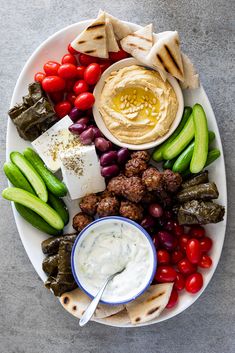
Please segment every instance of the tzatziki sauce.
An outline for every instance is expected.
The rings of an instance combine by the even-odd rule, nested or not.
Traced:
[[[150,241],[140,228],[137,227],[134,223],[117,219],[104,219],[99,222],[95,223],[82,234],[80,244],[77,248],[74,254],[74,261],[76,269],[76,275],[83,289],[93,296],[95,296],[108,277],[113,274],[124,269],[124,271],[113,278],[108,284],[102,297],[102,300],[108,302],[123,302],[129,300],[137,295],[147,286],[153,272],[154,260],[153,250]]]

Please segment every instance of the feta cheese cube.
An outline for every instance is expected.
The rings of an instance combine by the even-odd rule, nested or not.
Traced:
[[[94,145],[89,146],[83,146],[72,148],[64,152],[60,152],[61,165],[61,169],[63,177],[63,180],[67,187],[72,200],[79,198],[91,193],[95,193],[99,192],[104,191],[106,187],[105,183],[105,179],[101,176],[100,165],[96,151]]]
[[[32,143],[33,147],[42,159],[47,167],[53,172],[55,172],[59,170],[61,166],[61,162],[59,157],[59,153],[73,147],[81,145],[80,141],[78,136],[72,134],[68,129],[72,122],[68,115],[60,120],[44,133],[40,136],[34,141]]]

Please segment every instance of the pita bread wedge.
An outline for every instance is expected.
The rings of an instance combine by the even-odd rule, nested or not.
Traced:
[[[175,77],[181,81],[185,80],[184,79],[184,73],[182,60],[180,47],[179,36],[177,31],[169,31],[160,33],[155,36],[155,42],[148,55],[146,60],[150,65],[168,73]]]
[[[199,75],[198,75],[194,66],[188,57],[188,56],[183,53],[182,52],[182,57],[184,73],[184,81],[180,83],[182,89],[194,89],[199,87]]]
[[[110,316],[103,319],[102,318],[102,322],[104,322],[111,325],[125,325],[130,323],[130,319],[129,317],[126,309],[123,310],[115,314]],[[94,319],[96,320],[94,321],[100,321],[98,320]]]
[[[138,324],[146,322],[154,319],[159,316],[167,304],[173,287],[173,283],[164,283],[150,286],[148,290],[142,295],[138,298],[131,302],[126,304],[126,308],[131,322],[133,324]]]
[[[112,23],[110,22],[109,18],[107,18],[105,19],[106,25],[106,30],[107,40],[108,52],[118,52],[120,49],[115,36]]]
[[[123,49],[124,50],[130,54],[139,61],[144,62],[146,57],[150,50],[153,45],[153,33],[152,24],[150,24],[146,26],[135,32],[130,34],[124,38],[122,39],[120,43]]]
[[[89,304],[90,304],[91,300],[83,291],[78,288],[70,292],[66,293],[65,293],[60,297],[60,301],[63,307],[71,314],[78,318],[80,318]],[[112,305],[99,304],[97,308],[93,317],[94,318],[100,319],[101,318],[105,318],[116,314],[124,309],[124,305],[120,305],[110,306]]]
[[[113,27],[114,33],[117,40],[120,40],[125,37],[129,34],[133,32],[129,26],[117,18],[107,13],[102,10],[99,10],[99,15],[103,13],[105,16],[106,19],[107,17],[110,21]]]
[[[104,13],[101,13],[96,20],[89,25],[82,33],[75,38],[71,45],[74,49],[82,53],[93,56],[103,58],[108,58],[107,42],[106,27],[105,17]]]

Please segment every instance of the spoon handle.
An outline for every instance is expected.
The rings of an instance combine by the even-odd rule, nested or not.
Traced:
[[[94,313],[100,300],[105,289],[107,285],[110,280],[110,276],[101,288],[97,294],[91,302],[80,319],[79,324],[81,327],[83,326],[90,320]]]

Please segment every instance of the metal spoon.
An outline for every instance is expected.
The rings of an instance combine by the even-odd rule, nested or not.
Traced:
[[[79,324],[82,327],[91,319],[98,305],[104,291],[109,282],[117,275],[124,271],[125,270],[125,266],[123,269],[109,276],[101,288],[96,295],[87,308],[80,319]]]

